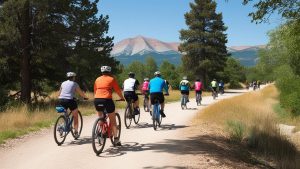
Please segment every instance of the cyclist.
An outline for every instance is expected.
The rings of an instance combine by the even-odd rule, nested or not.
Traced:
[[[179,88],[181,92],[182,95],[185,95],[183,94],[187,95],[187,102],[189,102],[189,93],[190,87],[191,89],[190,83],[187,79],[187,76],[184,76],[183,79],[179,84]]]
[[[224,83],[221,79],[219,83],[219,85],[218,83],[220,93],[223,94],[224,92]]]
[[[149,95],[149,78],[144,78],[144,81],[142,85],[142,92],[145,97],[148,97]]]
[[[72,72],[68,72],[66,75],[68,79],[62,83],[58,94],[59,96],[59,104],[65,108],[66,110],[69,108],[73,114],[74,118],[74,127],[75,131],[74,134],[77,135],[78,135],[78,107],[77,103],[74,99],[74,96],[76,92],[86,100],[88,99],[79,86],[75,81],[76,75],[76,73]]]
[[[168,91],[168,87],[166,83],[165,84],[165,80],[161,78],[161,75],[159,71],[157,71],[153,74],[156,76],[152,79],[151,79],[149,84],[150,96],[151,104],[153,105],[155,104],[155,100],[158,99],[161,106],[161,108],[160,113],[162,117],[166,117],[166,115],[164,113],[164,108],[165,106],[164,101],[163,88],[165,91],[167,96],[168,95],[169,95]]]
[[[217,93],[217,82],[215,78],[214,78],[212,82],[211,81],[211,86],[213,94],[216,93]],[[217,96],[217,95],[216,94],[216,96]]]
[[[135,73],[131,72],[128,73],[129,78],[124,81],[123,86],[124,96],[127,102],[131,102],[130,101],[129,99],[133,99],[134,103],[133,102],[134,111],[135,115],[140,113],[139,110],[139,102],[138,97],[135,91],[136,89],[137,91],[138,87],[140,84],[138,80],[133,77],[135,77]]]
[[[102,75],[98,77],[95,81],[94,88],[94,104],[98,114],[98,116],[103,118],[103,111],[106,109],[110,121],[112,125],[112,130],[114,137],[115,142],[114,144],[118,146],[121,146],[120,138],[117,137],[116,119],[115,110],[115,105],[112,99],[112,89],[117,93],[121,100],[125,100],[122,94],[122,92],[115,78],[112,76],[111,71],[111,67],[109,66],[103,66],[102,65],[101,70]]]
[[[193,88],[195,89],[196,97],[198,93],[199,94],[201,98],[203,87],[203,85],[200,79],[198,77],[195,82]]]

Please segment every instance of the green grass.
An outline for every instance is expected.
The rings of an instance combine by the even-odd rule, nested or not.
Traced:
[[[276,103],[278,104],[274,104],[273,108],[277,115],[278,119],[279,122],[285,124],[295,126],[294,132],[296,132],[300,131],[300,116],[295,116],[290,113],[279,104],[281,103]]]

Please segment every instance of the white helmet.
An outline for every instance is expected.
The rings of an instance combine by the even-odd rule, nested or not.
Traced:
[[[111,72],[111,67],[109,66],[103,66],[102,65],[101,70],[102,73],[107,72]]]
[[[183,76],[183,80],[187,80],[187,76]]]
[[[73,72],[69,72],[65,75],[68,77],[75,77],[76,75],[77,74]]]
[[[149,78],[144,78],[144,81],[149,81]]]
[[[161,72],[157,71],[153,74],[156,76],[156,75],[160,75],[160,73]]]

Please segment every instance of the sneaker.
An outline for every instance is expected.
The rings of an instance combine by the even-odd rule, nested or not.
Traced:
[[[134,108],[134,115],[136,115],[140,114],[139,108]]]
[[[122,146],[120,141],[119,138],[116,137],[114,140],[114,146]]]
[[[75,130],[74,133],[74,137],[75,139],[79,138],[79,135],[78,131]]]
[[[167,115],[165,115],[163,110],[160,110],[160,113],[163,118],[167,117],[165,116]]]

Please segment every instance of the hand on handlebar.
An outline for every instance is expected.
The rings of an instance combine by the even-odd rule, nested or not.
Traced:
[[[168,96],[169,96],[169,93],[167,93],[163,95]]]
[[[90,98],[84,98],[84,100],[88,100]]]

